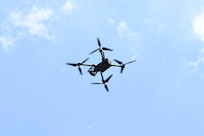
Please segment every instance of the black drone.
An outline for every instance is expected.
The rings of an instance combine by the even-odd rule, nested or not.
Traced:
[[[82,71],[80,67],[81,66],[88,66],[90,67],[88,71],[89,72],[91,76],[95,76],[98,72],[100,72],[102,80],[102,82],[100,83],[91,83],[94,84],[103,84],[105,88],[107,91],[107,92],[109,91],[108,87],[106,83],[110,80],[113,75],[111,75],[106,79],[104,79],[103,74],[106,70],[112,66],[116,67],[120,67],[121,69],[120,73],[121,72],[122,73],[126,65],[132,63],[136,61],[137,60],[133,60],[127,63],[123,63],[120,61],[115,59],[113,60],[119,64],[112,64],[110,60],[111,59],[105,58],[104,50],[108,51],[112,51],[114,50],[105,47],[101,47],[101,44],[99,38],[97,38],[97,40],[99,48],[95,50],[88,54],[93,54],[94,52],[99,51],[101,55],[102,59],[102,61],[98,64],[97,65],[93,64],[85,64],[85,62],[90,58],[88,58],[81,62],[75,63],[65,63],[68,65],[75,66],[73,67],[78,67],[78,69],[81,75],[82,75]]]

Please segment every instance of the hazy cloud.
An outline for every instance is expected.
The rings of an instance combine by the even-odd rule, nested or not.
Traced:
[[[169,24],[165,22],[161,22],[157,20],[149,18],[145,18],[144,21],[145,24],[150,28],[152,29],[150,30],[153,30],[158,34],[160,35],[169,30],[168,25]]]
[[[204,49],[203,47],[200,51],[199,55],[196,61],[189,62],[185,62],[184,65],[188,67],[187,68],[191,71],[189,72],[197,72],[199,66],[203,64],[204,64]]]
[[[128,26],[126,22],[122,21],[123,22],[119,22],[121,23],[119,24],[117,29],[118,33],[118,35],[122,38],[127,38],[132,41],[136,41],[134,40],[137,39],[137,33],[132,31]]]
[[[3,48],[7,51],[8,51],[9,47],[13,46],[14,44],[13,43],[13,39],[10,37],[0,36],[0,42]]]
[[[30,34],[46,38],[47,39],[51,39],[52,37],[49,33],[47,27],[46,21],[50,21],[52,16],[52,10],[48,8],[40,8],[34,7],[27,13],[29,14],[25,14],[21,11],[19,11],[11,12],[10,17],[15,27],[19,27],[27,29]]]
[[[69,0],[67,0],[65,4],[63,5],[61,9],[65,12],[69,12],[73,10],[76,6]]]
[[[204,11],[202,12],[194,18],[192,23],[193,27],[193,31],[196,36],[203,42],[204,42]]]
[[[94,129],[100,126],[99,125],[99,124],[94,122],[90,124],[89,123],[88,128],[89,130]]]
[[[108,18],[107,21],[109,24],[113,24],[114,23],[114,19],[112,18]]]

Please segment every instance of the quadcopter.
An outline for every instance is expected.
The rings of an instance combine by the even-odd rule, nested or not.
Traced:
[[[99,82],[93,83],[91,84],[100,84],[104,85],[105,88],[108,93],[109,91],[107,84],[113,75],[111,75],[106,79],[104,79],[103,72],[104,72],[111,67],[119,67],[121,68],[120,73],[122,73],[126,65],[132,63],[136,61],[137,60],[133,60],[131,61],[126,63],[122,63],[122,62],[116,59],[113,60],[118,64],[112,64],[112,63],[109,58],[106,58],[104,52],[105,51],[112,51],[114,50],[105,47],[101,47],[101,43],[98,37],[97,40],[99,48],[98,48],[93,51],[89,53],[90,55],[96,52],[97,51],[99,51],[101,55],[102,59],[101,62],[96,65],[94,64],[86,64],[85,62],[90,59],[88,58],[81,62],[75,63],[66,63],[66,64],[71,66],[78,67],[79,72],[82,76],[82,70],[80,66],[88,66],[90,67],[88,71],[91,76],[96,76],[97,73],[100,73],[102,81],[103,82],[97,83]]]

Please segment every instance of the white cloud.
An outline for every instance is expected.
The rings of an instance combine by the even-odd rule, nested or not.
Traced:
[[[26,28],[32,36],[33,35],[34,35],[46,38],[47,39],[52,39],[52,37],[48,32],[46,21],[50,21],[52,16],[52,10],[47,8],[46,9],[42,8],[33,7],[28,13],[29,14],[23,14],[23,12],[19,11],[15,12],[11,12],[10,16],[13,24],[14,24],[15,28],[16,27]]]
[[[63,5],[61,9],[65,12],[69,12],[73,10],[76,6],[72,3],[71,4],[70,0],[67,0],[65,4]]]
[[[198,13],[200,14],[198,15],[194,18],[192,23],[193,27],[193,31],[196,36],[203,42],[204,42],[204,12],[200,12],[202,13]]]
[[[204,65],[204,49],[203,47],[200,51],[200,53],[197,60],[195,61],[189,62],[185,62],[184,65],[188,67],[190,70],[190,72],[197,72],[197,71],[200,65],[201,66],[203,63]]]
[[[127,38],[132,41],[135,41],[137,38],[137,33],[132,31],[128,26],[126,22],[123,21],[121,22],[120,23],[117,30],[118,31],[118,35],[122,38]]]
[[[14,39],[10,37],[8,37],[0,36],[0,42],[5,50],[8,51],[10,47],[14,45],[14,43],[13,45]]]

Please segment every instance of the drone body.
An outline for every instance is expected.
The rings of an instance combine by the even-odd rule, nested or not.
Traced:
[[[111,61],[107,58],[101,62],[97,65],[90,68],[88,71],[90,74],[90,75],[94,76],[98,73],[96,72],[104,72],[105,71],[112,66],[112,65]]]
[[[104,81],[103,72],[104,72],[108,69],[113,66],[116,67],[120,67],[121,69],[121,73],[122,73],[126,65],[136,61],[136,60],[131,61],[127,63],[124,64],[120,61],[115,59],[113,60],[119,64],[112,64],[110,60],[111,59],[105,58],[104,50],[110,51],[114,51],[113,50],[105,47],[101,47],[101,44],[99,38],[97,38],[99,48],[95,50],[90,53],[91,54],[99,50],[100,53],[102,58],[102,61],[96,65],[94,64],[85,64],[85,62],[90,58],[85,59],[84,61],[80,63],[81,62],[75,63],[67,63],[65,64],[70,65],[75,67],[77,66],[80,73],[82,76],[82,71],[80,67],[81,66],[88,66],[90,67],[88,71],[91,76],[95,76],[98,72],[100,72],[102,80],[102,83],[91,83],[94,84],[103,84],[105,88],[107,91],[108,92],[109,90],[107,85],[106,84],[110,79],[113,76],[111,75],[105,80]]]

